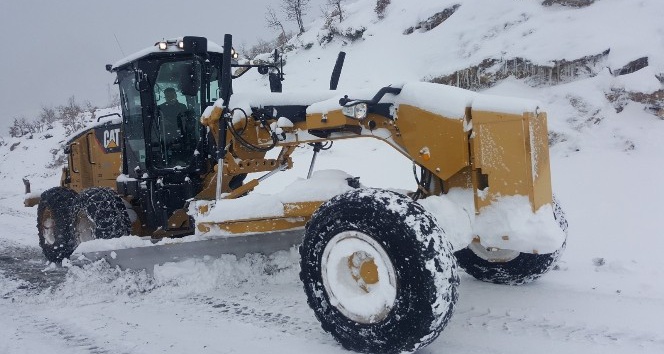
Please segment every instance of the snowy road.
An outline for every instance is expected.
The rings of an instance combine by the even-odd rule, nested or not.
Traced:
[[[333,339],[322,331],[307,304],[298,279],[295,254],[283,254],[275,259],[255,258],[238,262],[230,259],[190,262],[162,269],[153,279],[141,274],[117,271],[100,264],[85,270],[73,269],[57,290],[37,290],[3,278],[4,296],[0,302],[3,320],[0,335],[0,353],[25,353],[45,350],[55,353],[259,353],[268,349],[272,352],[314,352],[327,353],[344,352]],[[537,283],[519,287],[500,286],[482,283],[463,275],[460,290],[460,299],[454,317],[441,337],[422,352],[427,353],[530,353],[535,348],[550,348],[561,353],[661,353],[664,349],[664,338],[661,315],[664,311],[664,300],[630,296],[616,290],[598,290],[590,281],[584,289],[567,283],[571,270],[557,270]],[[43,277],[55,283],[62,278],[60,272],[49,272]],[[48,283],[36,277],[31,279],[43,287]],[[7,292],[12,283],[16,288]],[[252,280],[244,281],[250,274]],[[33,250],[24,249],[30,255]]]
[[[339,90],[376,87],[407,81],[427,80],[496,58],[520,66],[518,58],[546,66],[608,51],[608,56],[587,74],[549,85],[510,77],[484,92],[539,100],[549,115],[552,184],[570,225],[566,249],[557,268],[534,283],[516,287],[481,283],[462,272],[456,311],[440,337],[420,353],[471,354],[567,353],[600,354],[664,353],[664,238],[662,217],[664,194],[664,123],[662,111],[652,112],[655,107],[627,99],[632,96],[650,95],[664,90],[663,22],[664,6],[662,0],[623,1],[595,1],[592,6],[578,9],[519,1],[441,1],[393,1],[384,20],[373,20],[376,1],[351,2],[343,30],[364,28],[361,41],[336,40],[320,45],[319,39],[329,35],[328,29],[319,31],[323,18],[297,39],[299,49],[287,58],[285,91],[325,88],[338,51],[348,51]],[[61,155],[66,132],[59,122],[51,130],[20,138],[0,137],[0,354],[49,353],[57,354],[256,353],[346,353],[321,327],[308,306],[299,276],[297,252],[283,252],[269,257],[251,256],[238,260],[230,256],[165,265],[156,269],[154,277],[142,273],[113,269],[102,263],[72,269],[46,264],[42,257],[35,228],[36,210],[22,207],[22,177],[29,176],[36,191],[59,185],[60,171],[52,162]],[[363,185],[381,188],[414,188],[411,162],[376,140],[335,142],[333,149],[318,154],[316,169],[340,169],[360,178]],[[295,168],[274,176],[257,188],[258,193],[273,193],[297,178],[306,176],[311,150],[306,148],[294,152]],[[406,29],[457,3],[463,3],[458,11],[436,30],[403,34]],[[237,92],[266,92],[267,80],[253,71],[233,85]],[[624,75],[615,75],[624,64],[644,57],[649,66]]]
[[[270,257],[253,256],[238,260],[231,256],[205,260],[193,260],[157,267],[154,278],[142,273],[114,270],[103,264],[68,269],[46,265],[37,246],[34,210],[21,207],[21,195],[15,190],[7,190],[0,201],[0,340],[0,354],[14,354],[39,352],[58,353],[340,353],[345,352],[329,335],[323,332],[308,305],[298,276],[297,252],[283,252]],[[631,172],[651,156],[628,156],[619,152],[606,155],[592,153],[567,156],[560,152],[553,162],[557,192],[567,212],[570,228],[567,249],[558,268],[530,285],[514,287],[483,283],[461,273],[460,297],[454,316],[441,336],[422,353],[531,353],[535,350],[561,353],[664,353],[664,289],[661,284],[663,262],[654,251],[661,242],[651,236],[657,229],[657,208],[648,207],[663,191],[646,184],[632,186],[631,190],[615,190],[609,200],[604,196],[608,185],[627,185],[632,177]],[[360,156],[356,156],[359,162],[351,166],[366,184],[409,185],[408,162],[399,163],[395,156],[389,181],[368,171]],[[320,168],[332,168],[358,150],[358,145],[340,145],[335,152],[321,155]],[[278,184],[291,177],[286,173],[269,183]],[[617,173],[611,166],[622,165],[626,173]],[[606,181],[595,181],[594,174],[606,176]],[[603,201],[589,209],[589,200]],[[369,144],[368,156],[379,147]]]

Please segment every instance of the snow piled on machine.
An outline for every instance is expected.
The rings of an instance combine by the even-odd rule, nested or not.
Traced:
[[[410,82],[404,85],[401,92],[393,101],[397,104],[407,104],[452,119],[463,119],[466,115],[466,109],[471,107],[475,110],[520,115],[527,112],[535,112],[542,105],[537,101],[519,98],[483,94],[455,87],[425,82]]]
[[[413,106],[450,119],[461,119],[465,117],[467,108],[471,107],[475,110],[520,115],[527,112],[535,112],[542,109],[542,104],[535,100],[497,95],[487,95],[456,87],[425,82],[409,82],[405,83],[392,83],[387,86],[401,89],[399,95],[386,94],[379,102],[384,103],[392,103],[397,107],[402,104]],[[246,114],[251,114],[251,108],[262,108],[267,106],[288,105],[298,105],[307,106],[306,114],[326,114],[332,111],[341,109],[340,98],[347,96],[352,101],[370,101],[381,88],[377,86],[371,89],[366,88],[358,89],[323,91],[324,90],[294,91],[281,93],[259,92],[242,92],[234,93],[229,104],[229,109],[242,109]],[[203,112],[202,120],[211,116],[214,107],[223,108],[223,100],[219,99]],[[234,124],[246,117],[238,110],[234,112]]]
[[[231,220],[239,220],[270,217],[284,217],[284,203],[318,201],[325,201],[337,195],[352,189],[348,181],[352,176],[340,170],[316,170],[309,179],[299,178],[284,188],[281,192],[274,194],[251,193],[243,197],[235,199],[223,199],[212,202],[202,201],[191,204],[190,213],[197,213],[198,207],[202,204],[209,204],[213,205],[209,212],[202,215],[196,215],[196,222],[213,223],[220,223]]]
[[[509,249],[526,253],[551,253],[559,249],[566,239],[566,235],[553,217],[553,209],[551,204],[546,204],[534,212],[528,198],[524,196],[506,196],[497,198],[491,205],[483,208],[480,213],[476,215],[473,200],[473,193],[471,189],[452,188],[448,194],[430,197],[419,201],[438,221],[445,230],[447,236],[455,251],[467,247],[476,235],[484,247],[493,247],[503,249]]]

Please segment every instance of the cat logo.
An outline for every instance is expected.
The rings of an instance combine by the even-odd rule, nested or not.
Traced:
[[[120,144],[120,138],[121,140],[120,131],[120,127],[114,128],[116,127],[110,127],[104,130],[103,130],[101,142],[104,149],[105,153],[113,153],[121,151]]]
[[[109,126],[106,126],[101,129],[96,129],[95,134],[99,143],[103,149],[105,153],[115,153],[121,151],[121,130],[120,125],[113,125]]]
[[[107,130],[104,131],[104,136],[103,145],[105,149],[112,149],[120,147],[118,143],[119,139],[119,134],[120,130],[118,127],[117,129]]]

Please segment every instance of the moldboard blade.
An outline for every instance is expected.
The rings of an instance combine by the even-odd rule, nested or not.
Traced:
[[[113,267],[118,266],[122,269],[146,270],[149,274],[153,274],[155,265],[161,265],[165,263],[181,261],[192,258],[201,258],[206,256],[215,257],[225,254],[231,254],[240,258],[248,254],[257,253],[268,255],[278,251],[287,250],[301,243],[304,235],[304,229],[291,230],[267,233],[215,238],[206,240],[149,246],[115,250],[83,253],[84,259],[73,263],[78,265],[104,259]]]

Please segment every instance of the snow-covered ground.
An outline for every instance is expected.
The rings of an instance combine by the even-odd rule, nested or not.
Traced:
[[[565,211],[570,225],[567,247],[557,268],[532,284],[516,287],[482,283],[462,273],[457,310],[442,335],[422,353],[531,353],[536,350],[557,353],[664,353],[664,272],[662,214],[664,167],[664,121],[638,103],[629,102],[619,114],[605,95],[616,88],[649,93],[663,88],[654,75],[664,72],[664,5],[660,0],[599,0],[588,8],[544,7],[537,1],[495,0],[490,5],[481,1],[423,1],[416,8],[409,0],[393,0],[383,21],[378,21],[372,11],[375,1],[363,0],[348,3],[347,27],[366,26],[365,39],[344,45],[340,39],[319,47],[316,37],[321,23],[311,23],[309,32],[298,38],[303,44],[314,42],[313,48],[288,54],[286,89],[325,88],[338,50],[349,52],[338,90],[425,79],[473,65],[490,56],[523,57],[542,65],[558,59],[575,59],[611,48],[606,66],[614,69],[641,56],[648,56],[651,65],[632,74],[615,77],[606,68],[594,76],[555,86],[532,88],[524,80],[508,79],[485,92],[538,100],[547,108],[552,136],[551,159],[554,190]],[[23,176],[29,176],[35,189],[45,189],[59,183],[59,170],[46,167],[55,157],[50,151],[63,142],[64,130],[57,127],[28,139],[5,138],[0,150],[0,353],[336,353],[345,352],[329,335],[323,332],[308,305],[298,276],[299,268],[296,250],[269,256],[191,260],[157,267],[154,277],[138,272],[117,270],[99,262],[83,269],[47,265],[40,255],[36,230],[36,208],[23,208]],[[410,160],[374,139],[342,141],[318,155],[316,169],[342,169],[368,186],[409,189],[414,187]],[[270,194],[307,173],[311,149],[305,148],[294,154],[295,168],[271,177],[257,191]],[[458,2],[461,6],[449,20],[429,32],[403,35],[403,30]],[[235,84],[235,90],[265,90],[266,80],[254,72]]]

